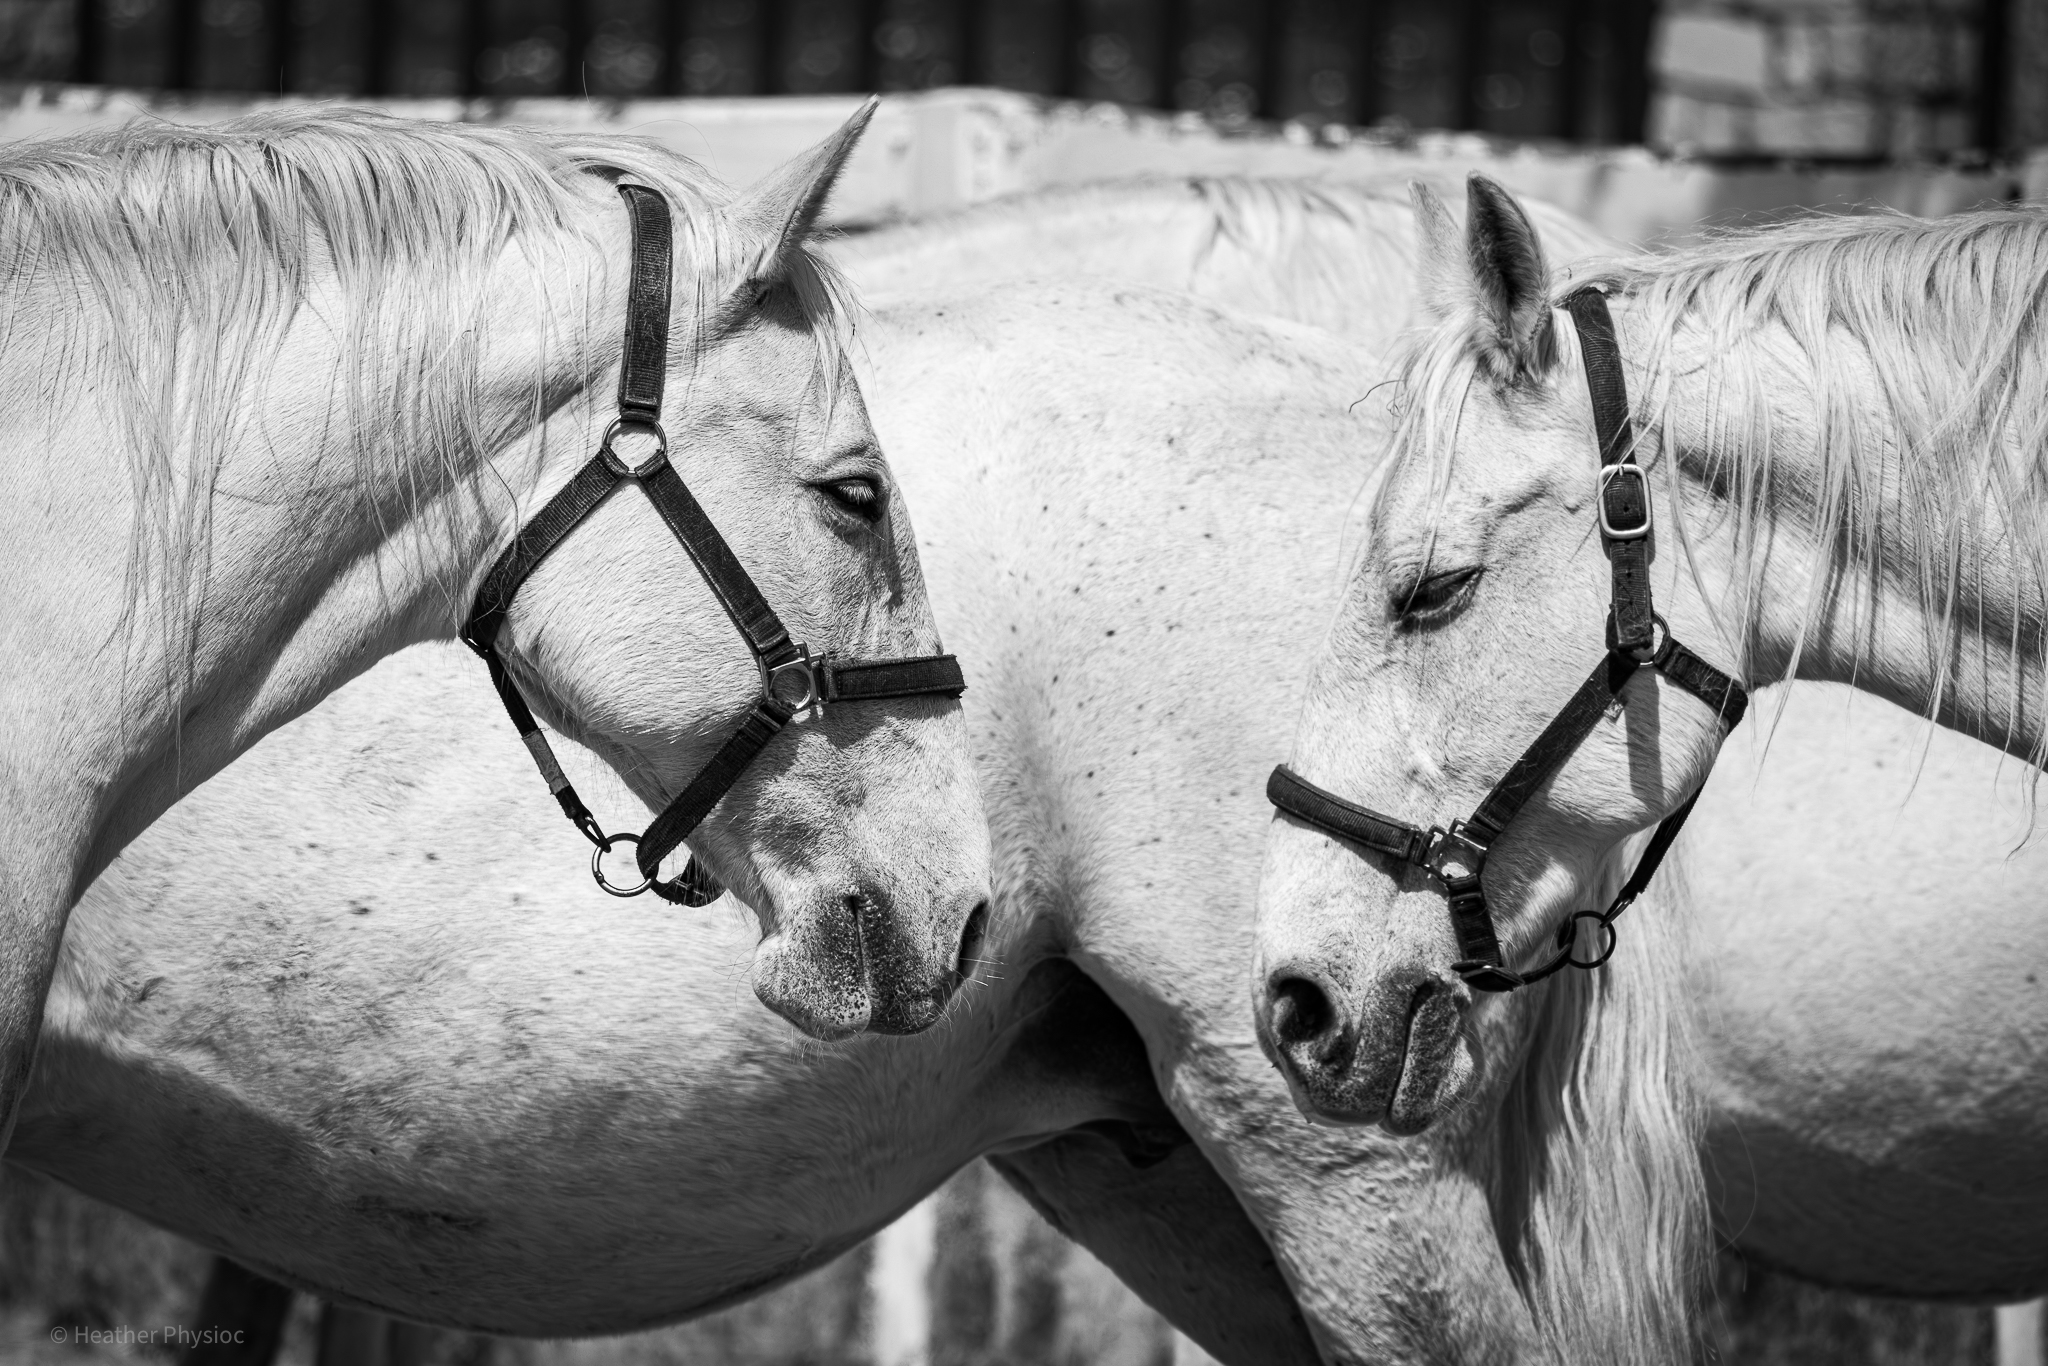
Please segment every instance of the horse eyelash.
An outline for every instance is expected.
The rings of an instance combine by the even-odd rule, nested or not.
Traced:
[[[1430,574],[1419,572],[1390,597],[1389,605],[1397,627],[1407,629],[1428,629],[1449,619],[1465,606],[1483,573],[1483,566],[1469,566]],[[1431,593],[1443,594],[1434,601],[1418,602],[1425,594]]]

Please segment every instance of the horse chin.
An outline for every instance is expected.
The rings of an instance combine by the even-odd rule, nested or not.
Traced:
[[[1400,1076],[1379,1126],[1397,1138],[1418,1135],[1458,1105],[1469,1087],[1477,1068],[1472,1045],[1462,1032],[1463,1009],[1453,997],[1443,995],[1423,1004],[1411,1021],[1408,1045]]]
[[[865,893],[806,898],[779,916],[757,949],[752,983],[761,1002],[811,1037],[832,1042],[864,1032],[894,1035],[916,1034],[938,1023],[963,981],[963,959],[973,956],[963,945],[986,920],[985,899],[957,914],[905,916],[879,888]],[[949,927],[964,922],[964,937]]]
[[[763,1004],[810,1037],[827,1042],[847,1039],[868,1029],[873,1008],[857,934],[853,935],[849,953],[842,944],[808,945],[809,951],[792,943],[790,935],[778,932],[763,939],[756,952],[753,981],[756,996]]]

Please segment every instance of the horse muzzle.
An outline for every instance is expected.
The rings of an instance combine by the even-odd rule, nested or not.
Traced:
[[[939,1021],[960,985],[972,976],[979,938],[987,921],[987,897],[980,890],[954,898],[960,905],[933,906],[930,916],[904,915],[884,891],[864,890],[815,896],[779,915],[777,929],[762,940],[756,958],[753,985],[760,1001],[809,1036],[831,1042],[865,1032],[901,1035],[919,1033]]]
[[[1282,962],[1265,976],[1256,1013],[1260,1043],[1286,1081],[1296,1105],[1310,1121],[1344,1126],[1377,1124],[1402,1137],[1419,1132],[1455,1103],[1473,1069],[1461,1028],[1471,991],[1454,978],[1417,969],[1376,984],[1364,993],[1347,992],[1331,975],[1312,964]]]

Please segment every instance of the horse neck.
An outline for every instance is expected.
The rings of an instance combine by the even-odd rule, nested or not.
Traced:
[[[1384,198],[1366,190],[1259,181],[1220,180],[1206,185],[1215,225],[1189,284],[1193,292],[1247,312],[1281,318],[1331,331],[1375,352],[1387,348],[1412,320],[1414,265],[1413,213],[1405,200]]]
[[[1890,394],[1866,355],[1855,372],[1820,381],[1800,350],[1766,332],[1744,342],[1758,350],[1752,367],[1691,351],[1683,333],[1670,342],[1667,391],[1650,397],[1664,416],[1660,445],[1675,452],[1685,543],[1675,569],[1677,592],[1704,597],[1692,635],[1727,642],[1752,686],[1790,678],[1843,683],[1868,691],[2031,762],[2040,763],[2047,537],[2026,464],[2010,447],[1987,460],[1983,481],[2006,481],[2017,493],[1997,498],[1981,479],[1973,490],[1928,463],[1938,455],[1919,448],[1897,414],[1900,401],[1940,410],[1940,394]],[[1962,393],[1973,377],[1946,377]]]
[[[928,288],[933,281],[990,283],[1036,277],[1093,276],[1186,289],[1212,220],[1207,208],[1180,183],[1170,182],[1106,192],[1076,191],[985,206],[929,224],[920,224],[848,240],[834,250],[864,294]]]
[[[117,531],[49,558],[69,571],[61,578],[25,573],[29,632],[71,608],[73,630],[35,633],[35,674],[5,679],[7,697],[40,723],[0,758],[15,788],[63,817],[75,895],[130,839],[181,795],[382,656],[422,639],[451,637],[487,553],[509,536],[516,508],[529,512],[587,456],[581,396],[616,350],[584,344],[592,323],[582,292],[616,306],[608,260],[624,261],[623,231],[603,249],[576,239],[506,251],[478,287],[483,305],[452,343],[480,337],[473,370],[457,364],[437,399],[447,423],[412,422],[403,390],[352,409],[335,396],[361,375],[347,342],[375,347],[379,337],[354,336],[317,295],[282,330],[261,383],[227,400],[234,409],[258,413],[200,461],[190,440],[173,452],[167,487],[145,483],[119,468],[79,481],[97,451],[118,449],[119,432],[55,422],[36,462],[53,512],[39,527],[59,541],[75,526]],[[204,507],[195,519],[165,504],[183,493]],[[0,834],[0,863],[10,857],[20,822]],[[6,556],[34,566],[39,552],[30,545]],[[614,337],[622,312],[595,308]]]

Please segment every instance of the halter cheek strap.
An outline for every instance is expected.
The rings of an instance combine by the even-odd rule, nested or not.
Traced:
[[[703,820],[772,738],[799,713],[821,711],[830,704],[931,695],[957,697],[966,686],[955,656],[939,655],[868,661],[817,659],[792,637],[668,459],[667,438],[660,421],[666,373],[671,292],[672,226],[668,204],[658,192],[641,184],[618,185],[628,211],[632,237],[631,268],[617,416],[607,429],[597,453],[516,535],[485,576],[459,638],[484,660],[495,689],[567,818],[593,843],[592,873],[603,890],[624,897],[648,890],[679,904],[701,906],[715,899],[723,889],[693,858],[677,880],[658,878],[659,865]],[[687,554],[739,633],[760,669],[761,694],[714,756],[640,835],[605,834],[572,786],[494,644],[521,584],[621,483],[636,482]],[[640,884],[617,886],[604,877],[602,857],[617,843],[634,844]],[[650,439],[653,453],[631,463],[614,444],[627,432]]]
[[[1506,992],[1569,967],[1589,969],[1604,965],[1615,949],[1614,921],[1645,890],[1699,798],[1697,790],[1659,823],[1636,868],[1605,911],[1577,910],[1559,926],[1554,956],[1525,973],[1507,967],[1481,881],[1488,853],[1519,812],[1621,698],[1622,689],[1641,667],[1649,667],[1711,708],[1729,730],[1741,721],[1748,702],[1743,686],[1672,639],[1654,610],[1649,574],[1652,513],[1646,476],[1635,460],[1632,426],[1615,332],[1604,295],[1588,287],[1565,298],[1581,340],[1600,451],[1596,514],[1610,567],[1611,603],[1606,626],[1607,652],[1571,698],[1494,786],[1469,818],[1425,829],[1347,801],[1279,765],[1269,779],[1267,794],[1274,807],[1315,828],[1422,869],[1442,886],[1461,956],[1452,968],[1477,991]],[[1579,923],[1589,918],[1603,935],[1599,955],[1588,961],[1571,957]]]

